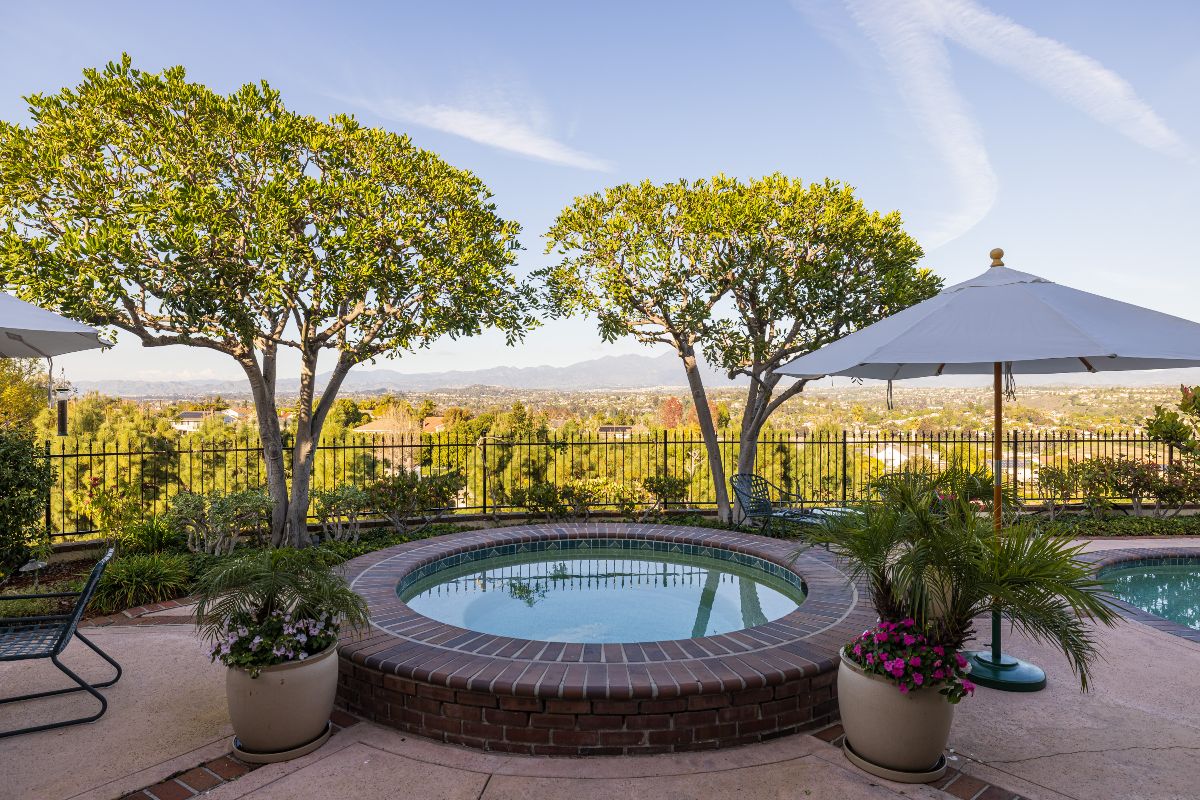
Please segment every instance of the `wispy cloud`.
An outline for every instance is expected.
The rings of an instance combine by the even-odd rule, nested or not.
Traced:
[[[969,0],[842,0],[854,23],[875,45],[924,137],[943,159],[958,198],[955,209],[944,214],[923,237],[927,245],[934,248],[966,233],[989,213],[998,195],[999,182],[991,164],[983,135],[954,82],[946,41],[951,41],[1017,73],[1137,143],[1169,156],[1192,160],[1190,149],[1118,74],[1060,42],[1038,34]],[[794,0],[800,9],[819,19],[826,35],[830,35],[828,4],[817,0]],[[845,36],[837,35],[836,40],[845,48]]]
[[[416,125],[462,137],[484,145],[549,163],[595,171],[610,171],[613,167],[609,162],[560,142],[544,131],[544,114],[510,105],[482,108],[467,104],[459,105],[408,102],[392,98],[345,97],[346,101],[359,106],[378,117],[395,122]]]

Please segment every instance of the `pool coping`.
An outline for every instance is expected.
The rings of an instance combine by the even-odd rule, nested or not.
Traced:
[[[1173,546],[1168,547],[1116,548],[1092,551],[1081,555],[1080,560],[1090,563],[1098,576],[1101,569],[1125,563],[1151,559],[1174,558],[1200,558],[1200,547]],[[1125,618],[1148,626],[1160,631],[1195,643],[1200,644],[1200,631],[1153,614],[1109,594],[1108,599],[1121,613]]]
[[[526,525],[453,534],[404,544],[353,559],[345,564],[345,575],[369,606],[370,631],[342,639],[340,655],[367,669],[458,690],[560,699],[658,699],[771,687],[836,670],[839,648],[875,621],[875,611],[829,554],[812,549],[789,561],[799,543],[726,530],[647,524],[594,522]],[[545,540],[554,538],[646,539],[730,550],[756,556],[797,572],[809,587],[806,599],[796,612],[756,627],[708,637],[623,644],[581,644],[542,642],[481,633],[435,621],[414,611],[398,599],[395,589],[399,579],[424,565],[452,555],[495,546]]]

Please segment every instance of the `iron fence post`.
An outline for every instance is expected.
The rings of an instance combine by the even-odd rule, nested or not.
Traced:
[[[847,433],[844,429],[841,433],[841,463],[842,481],[841,504],[845,507],[848,497],[848,483],[849,479],[848,466],[848,452]]]

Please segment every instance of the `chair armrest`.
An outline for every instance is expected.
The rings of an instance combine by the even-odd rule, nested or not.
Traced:
[[[50,598],[63,598],[70,597],[77,598],[82,594],[79,592],[55,592],[53,593],[30,594],[12,595],[0,595],[0,601],[17,600],[45,599]]]

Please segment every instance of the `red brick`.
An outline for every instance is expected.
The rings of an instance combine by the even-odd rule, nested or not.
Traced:
[[[576,721],[576,728],[580,730],[613,730],[620,729],[623,724],[623,717],[615,715],[580,715]]]
[[[222,779],[218,777],[214,774],[202,768],[198,767],[190,770],[176,777],[176,780],[181,781],[196,792],[202,792],[214,787],[222,783]]]
[[[331,714],[331,722],[342,728],[348,728],[360,722],[360,719],[339,709],[334,709]]]
[[[714,725],[704,726],[694,729],[694,739],[697,741],[716,740],[723,740],[737,735],[739,731],[737,723],[726,723]]]
[[[967,774],[960,774],[956,779],[942,790],[953,796],[965,800],[970,800],[983,789],[989,785],[985,782]]]
[[[762,716],[772,716],[796,710],[798,707],[796,698],[787,698],[789,699],[777,700],[762,704],[760,707]]]
[[[515,711],[537,712],[542,710],[542,701],[536,698],[528,697],[515,697],[501,696],[499,699],[499,707],[504,710]]]
[[[682,698],[674,698],[670,699],[648,700],[640,702],[640,712],[644,714],[673,713],[686,710],[687,705],[686,700]]]
[[[718,721],[723,723],[744,721],[758,718],[760,713],[760,708],[756,705],[743,705],[718,709]]]
[[[443,704],[434,699],[423,697],[407,697],[402,702],[397,704],[420,712],[435,715],[440,714]]]
[[[802,679],[788,682],[775,687],[774,693],[775,699],[782,699],[810,693],[812,689],[809,679]]]
[[[630,730],[669,729],[671,725],[672,716],[665,714],[642,714],[644,715],[630,716],[625,718],[625,727]]]
[[[504,738],[505,729],[503,726],[477,722],[468,721],[464,721],[462,727],[463,736],[479,738],[486,740],[500,740]]]
[[[394,675],[385,675],[383,679],[383,686],[390,690],[399,692],[404,694],[413,695],[417,693],[417,684],[411,680]]]
[[[147,788],[146,792],[159,800],[186,800],[195,796],[196,793],[172,779],[159,783]]]
[[[252,769],[250,767],[228,756],[223,756],[204,764],[205,767],[215,773],[224,780],[228,781],[233,780],[246,774]]]
[[[599,733],[595,731],[561,730],[555,730],[551,732],[551,740],[554,745],[559,745],[573,747],[595,746],[599,745]]]
[[[448,733],[460,734],[462,731],[462,720],[451,719],[435,716],[426,716],[423,725],[425,730]]]
[[[717,712],[712,710],[681,713],[675,716],[675,726],[680,728],[717,724]]]
[[[574,728],[576,724],[576,716],[568,714],[556,714],[534,713],[529,715],[529,723],[532,727],[545,728],[558,728],[563,729]]]
[[[426,684],[419,684],[417,687],[417,694],[422,697],[427,697],[436,700],[446,702],[451,702],[455,700],[455,691],[446,687],[434,686]]]
[[[493,708],[498,706],[498,700],[496,696],[482,693],[459,690],[455,696],[455,702],[459,704],[473,706],[488,708]]]
[[[623,747],[639,745],[643,742],[646,734],[640,731],[625,731],[603,730],[599,732],[600,744],[603,747]]]
[[[120,800],[152,800],[152,798],[143,791],[139,791],[123,796]]]
[[[717,694],[715,695],[701,695],[691,696],[687,698],[687,706],[688,710],[692,711],[722,708],[730,705],[731,701],[729,695]]]
[[[548,699],[546,702],[546,711],[552,713],[575,714],[586,714],[592,712],[590,701],[582,700]]]
[[[639,703],[635,700],[596,700],[592,702],[592,711],[597,714],[611,714],[628,715],[637,714],[639,709]]]
[[[732,701],[735,706],[740,705],[758,704],[772,700],[774,697],[774,691],[768,687],[753,689],[740,692],[733,694]]]
[[[496,709],[485,709],[483,720],[489,723],[508,726],[521,727],[526,727],[529,723],[530,714],[522,712],[507,711]]]
[[[692,742],[692,730],[651,730],[646,732],[646,740],[649,745],[658,745],[662,744],[669,745],[687,744]]]
[[[836,724],[813,733],[813,735],[822,740],[828,742],[832,742],[844,734],[844,730],[841,724]]]
[[[462,705],[447,703],[442,706],[442,713],[445,717],[463,720],[479,721],[482,720],[483,709],[475,706]]]
[[[551,742],[551,730],[541,728],[511,727],[505,729],[505,740],[513,743],[536,744],[547,744]]]

